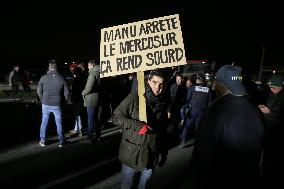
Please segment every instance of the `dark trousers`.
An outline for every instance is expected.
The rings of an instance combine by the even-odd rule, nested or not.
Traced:
[[[191,138],[193,138],[194,134],[197,129],[199,123],[202,116],[203,112],[202,110],[193,110],[195,109],[191,110],[190,116],[187,116],[185,120],[184,126],[180,136],[181,141],[185,142]]]
[[[98,119],[98,113],[99,107],[93,107],[89,106],[88,108],[87,106],[88,122],[88,134],[87,138],[90,139],[92,139],[94,130],[95,130],[96,137],[100,137],[100,127]]]
[[[16,94],[17,94],[19,89],[19,85],[15,84],[12,84],[12,97],[14,97],[15,99]]]

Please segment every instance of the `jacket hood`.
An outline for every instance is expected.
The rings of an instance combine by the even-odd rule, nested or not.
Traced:
[[[47,74],[58,73],[58,71],[56,70],[49,70],[48,69]]]
[[[100,72],[100,69],[99,65],[94,66],[90,71],[89,69],[89,74],[94,74],[96,72]]]

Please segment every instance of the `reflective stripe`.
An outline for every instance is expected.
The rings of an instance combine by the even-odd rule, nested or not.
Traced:
[[[195,91],[200,92],[208,93],[209,92],[209,88],[208,87],[196,86],[195,87]]]

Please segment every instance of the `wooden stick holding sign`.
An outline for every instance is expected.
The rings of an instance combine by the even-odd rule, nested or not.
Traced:
[[[144,95],[145,91],[144,80],[144,71],[156,69],[182,65],[186,64],[185,54],[181,28],[178,14],[131,23],[107,28],[101,29],[100,60],[100,78],[137,72],[139,103],[139,117],[141,121],[147,122],[146,108],[146,104]]]
[[[139,117],[140,121],[143,121],[147,123],[147,119],[146,106],[146,102],[144,94],[145,94],[145,86],[144,73],[143,71],[139,71],[138,73],[137,71],[138,90],[139,104]]]

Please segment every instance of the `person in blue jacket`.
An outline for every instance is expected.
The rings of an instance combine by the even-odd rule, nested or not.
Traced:
[[[195,130],[196,130],[199,123],[201,117],[208,106],[211,100],[211,90],[207,85],[205,81],[205,77],[202,73],[198,73],[197,75],[196,73],[196,84],[191,86],[192,87],[188,88],[186,104],[182,107],[181,112],[181,116],[182,120],[181,123],[183,126],[182,131],[180,136],[181,142],[181,147],[184,147],[189,139],[193,137]]]

